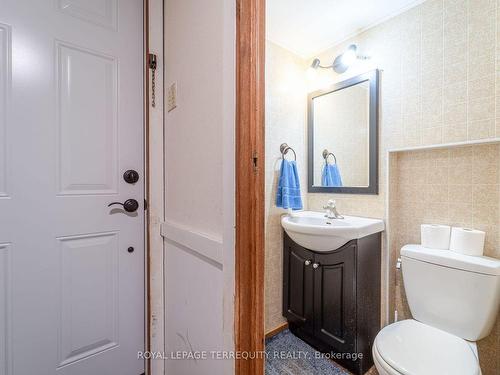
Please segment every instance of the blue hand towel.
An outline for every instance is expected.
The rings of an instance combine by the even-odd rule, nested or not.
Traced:
[[[342,187],[342,181],[339,169],[338,168],[337,164],[325,164],[323,169],[322,176],[322,186],[327,187]]]
[[[277,207],[281,207],[286,209],[290,208],[294,210],[299,210],[303,208],[302,204],[299,178],[295,161],[284,160],[282,160],[276,198],[276,203]]]

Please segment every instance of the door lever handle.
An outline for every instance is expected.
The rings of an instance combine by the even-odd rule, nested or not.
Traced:
[[[134,212],[138,209],[139,205],[138,201],[134,199],[127,199],[126,201],[122,203],[120,202],[113,202],[107,205],[110,207],[114,205],[121,205],[126,212]]]

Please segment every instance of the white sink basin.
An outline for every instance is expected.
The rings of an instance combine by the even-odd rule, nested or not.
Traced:
[[[384,230],[385,226],[383,220],[369,218],[350,216],[344,216],[344,219],[327,219],[323,212],[301,211],[291,215],[284,215],[281,220],[282,227],[294,242],[308,249],[316,251],[327,251],[337,249],[349,241],[354,239],[358,239]]]

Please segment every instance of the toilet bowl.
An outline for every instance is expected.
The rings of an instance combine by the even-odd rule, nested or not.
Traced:
[[[425,248],[419,245],[406,245],[401,250],[401,260],[405,292],[413,318],[388,325],[378,333],[373,343],[372,352],[375,365],[380,375],[481,375],[476,342],[489,335],[497,317],[500,301],[500,260],[487,257],[474,257],[443,250]]]
[[[477,354],[476,344],[463,339],[438,329],[410,319],[391,324],[380,331],[375,340],[372,351],[374,362],[380,375],[481,375]]]

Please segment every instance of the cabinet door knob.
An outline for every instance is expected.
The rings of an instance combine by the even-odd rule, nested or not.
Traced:
[[[314,269],[316,269],[320,267],[320,264],[319,263],[315,263],[312,265]]]
[[[304,262],[305,266],[309,266],[311,264],[311,260],[307,260]]]

